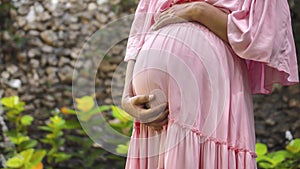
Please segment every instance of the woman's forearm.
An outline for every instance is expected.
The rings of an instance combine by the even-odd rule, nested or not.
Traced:
[[[193,20],[198,22],[202,24],[212,31],[213,32],[223,40],[227,42],[228,42],[227,27],[228,14],[227,14],[216,7],[213,6],[205,2],[199,2],[192,5],[194,5],[192,14]]]
[[[132,84],[133,72],[134,67],[135,63],[135,60],[129,60],[127,64],[127,66],[125,78],[125,82],[123,94],[123,98],[126,97],[128,97],[133,96],[133,92],[131,82]]]

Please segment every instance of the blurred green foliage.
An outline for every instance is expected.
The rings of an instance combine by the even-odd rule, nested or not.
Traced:
[[[77,106],[75,111],[64,106],[60,111],[53,111],[49,118],[44,125],[36,126],[38,133],[31,133],[31,135],[38,136],[38,140],[34,140],[29,137],[29,127],[33,127],[35,121],[34,117],[24,113],[24,109],[25,103],[19,100],[19,97],[15,96],[2,98],[1,101],[2,105],[5,112],[4,117],[10,127],[6,134],[13,145],[5,148],[5,158],[7,158],[5,169],[9,169],[13,168],[18,169],[37,169],[40,167],[44,167],[47,169],[65,168],[69,162],[68,168],[84,169],[91,168],[123,168],[125,164],[125,158],[111,154],[100,148],[89,138],[77,119],[71,118],[78,114],[79,119],[87,121],[94,118],[95,115],[109,111],[111,112],[113,120],[107,122],[117,131],[128,136],[131,136],[132,124],[132,118],[128,114],[118,107],[111,105],[107,105],[95,107],[94,99],[90,96],[83,96],[85,97],[75,99]],[[118,145],[115,151],[126,155],[128,148],[128,143]],[[76,150],[73,148],[69,149],[66,143],[76,145]],[[104,163],[99,163],[99,161],[103,161],[107,161]],[[115,163],[111,164],[112,160]]]
[[[287,145],[285,150],[281,150],[272,152],[268,152],[268,149],[266,145],[261,143],[257,143],[256,146],[256,152],[258,156],[256,160],[258,164],[259,167],[263,169],[296,169],[300,168],[300,139],[298,138],[293,140]]]

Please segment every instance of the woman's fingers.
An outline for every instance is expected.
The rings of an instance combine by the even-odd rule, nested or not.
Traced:
[[[169,111],[167,110],[159,116],[155,121],[149,123],[145,123],[146,125],[154,127],[160,127],[166,124],[167,124],[168,120],[168,117]]]
[[[176,23],[186,22],[186,20],[175,15],[165,15],[167,16],[163,16],[153,25],[152,30],[157,30],[165,26]]]
[[[133,105],[143,105],[149,103],[152,99],[153,101],[154,95],[138,95],[131,98],[131,100]]]
[[[177,6],[175,5],[159,15],[158,19],[154,24],[152,27],[152,30],[156,30],[161,28],[167,25],[171,24],[184,22],[188,21],[188,17],[187,19],[185,12],[181,11],[184,9],[178,8],[177,9],[178,4]],[[182,7],[184,6],[182,5],[178,5]]]
[[[162,103],[164,104],[161,104],[157,106],[153,107],[149,109],[146,109],[142,110],[140,114],[139,113],[139,118],[142,123],[148,123],[154,121],[162,114],[163,114],[163,113],[167,106],[167,103]]]
[[[158,116],[157,116],[155,120],[149,123],[146,123],[147,125],[150,124],[148,125],[158,124],[162,122],[166,119],[168,119],[169,110],[167,108],[165,111]]]

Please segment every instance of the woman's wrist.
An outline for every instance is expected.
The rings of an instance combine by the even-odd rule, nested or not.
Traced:
[[[202,18],[205,17],[205,6],[208,4],[205,2],[194,2],[191,9],[191,17],[192,21],[193,21],[197,22],[202,23]]]
[[[228,42],[227,30],[227,26],[228,14],[225,13],[221,10],[216,7],[205,2],[197,2],[193,4],[192,11],[193,16],[192,20],[201,24],[205,26],[213,32],[223,40],[227,42]]]

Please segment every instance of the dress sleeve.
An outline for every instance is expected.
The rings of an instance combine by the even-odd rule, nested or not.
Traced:
[[[292,32],[290,12],[287,0],[243,0],[245,1],[240,1],[241,3],[237,10],[231,12],[228,16],[228,36],[229,42],[234,52],[240,57],[246,60],[249,75],[250,85],[253,94],[259,93],[266,94],[270,94],[274,83],[279,83],[283,85],[292,85],[299,82],[298,75],[298,70],[296,53],[293,35]]]
[[[145,36],[148,32],[152,24],[154,23],[153,19],[154,13],[150,10],[152,10],[153,2],[150,1],[152,0],[140,0],[136,10],[128,39],[125,57],[124,60],[126,62],[132,59],[135,60],[138,54],[141,49],[144,42]]]

